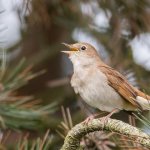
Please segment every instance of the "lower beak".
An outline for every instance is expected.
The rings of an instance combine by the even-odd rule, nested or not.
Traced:
[[[60,51],[63,53],[70,55],[74,53],[74,51]]]
[[[61,43],[64,45],[69,48],[70,51],[60,51],[69,55],[70,55],[76,52],[77,51],[79,50],[71,44]]]

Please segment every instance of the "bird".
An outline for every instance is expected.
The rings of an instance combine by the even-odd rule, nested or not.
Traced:
[[[73,44],[61,43],[70,49],[62,52],[66,54],[67,54],[73,65],[73,74],[70,82],[76,94],[79,94],[84,101],[89,105],[102,111],[108,112],[109,113],[108,117],[109,117],[113,114],[121,110],[130,111],[136,111],[141,110],[139,111],[149,110],[150,108],[150,96],[144,93],[135,87],[131,85],[127,79],[123,75],[113,68],[104,63],[104,62],[101,57],[98,53],[96,49],[90,44],[88,43],[81,42]]]

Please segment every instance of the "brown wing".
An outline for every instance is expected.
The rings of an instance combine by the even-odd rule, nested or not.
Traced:
[[[130,84],[129,83],[125,78],[125,77],[118,72],[112,68],[106,65],[102,65],[104,66],[99,66],[101,71],[106,74],[106,75],[108,79],[108,84],[116,90],[117,90],[117,91],[124,99],[128,101],[132,104],[138,108],[142,110],[142,106],[136,101],[136,97],[138,96],[138,90],[136,89]]]

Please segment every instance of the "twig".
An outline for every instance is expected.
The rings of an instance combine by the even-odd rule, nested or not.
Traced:
[[[51,88],[53,88],[66,85],[70,83],[70,81],[69,77],[67,77],[65,78],[53,80],[48,83],[48,86]]]
[[[86,135],[88,133],[96,131],[102,130],[119,133],[123,135],[125,135],[133,139],[133,141],[135,141],[146,147],[149,147],[150,149],[150,136],[143,132],[137,128],[130,125],[121,121],[114,119],[107,118],[109,119],[104,124],[101,118],[99,119],[94,119],[91,121],[89,121],[88,125],[83,123],[81,123],[72,128],[68,133],[68,134],[65,139],[64,144],[61,149],[62,150],[75,150],[79,149],[80,145],[80,141],[82,137]]]

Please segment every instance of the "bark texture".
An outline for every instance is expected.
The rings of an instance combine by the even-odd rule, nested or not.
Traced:
[[[107,118],[109,119],[105,122],[105,126],[101,118],[99,119],[94,119],[87,124],[86,125],[82,123],[78,124],[71,129],[68,133],[68,134],[65,139],[64,143],[61,149],[62,150],[79,150],[80,148],[80,142],[81,138],[87,134],[88,133],[101,130],[107,131],[114,132],[124,135],[125,135],[133,139],[133,141],[135,141],[146,147],[150,148],[150,136],[143,132],[137,128],[130,125],[119,120],[113,119]]]

